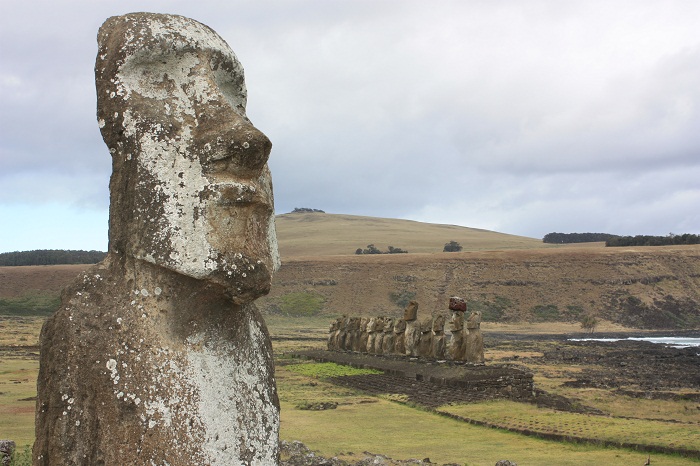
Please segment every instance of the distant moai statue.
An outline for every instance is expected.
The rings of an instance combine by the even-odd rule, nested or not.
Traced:
[[[394,332],[394,345],[393,354],[405,355],[406,353],[405,341],[406,325],[406,321],[402,318],[395,320],[393,332]]]
[[[446,349],[444,329],[445,325],[445,317],[443,314],[439,314],[433,319],[432,332],[432,339],[431,357],[438,360],[442,360],[445,359],[445,355]]]
[[[367,326],[367,333],[368,335],[366,351],[367,353],[374,354],[375,350],[375,346],[377,325],[377,317],[370,317]]]
[[[417,320],[418,304],[416,301],[410,301],[404,311],[404,320],[406,324],[404,341],[405,349],[405,354],[410,357],[418,357],[418,344],[420,337],[420,325]]]
[[[362,332],[361,327],[361,317],[354,317],[351,324],[352,330],[352,339],[351,350],[355,352],[360,352],[360,345]]]
[[[346,350],[347,343],[349,339],[348,336],[348,332],[350,324],[350,318],[346,316],[343,316],[339,323],[338,338],[338,350],[342,351]]]
[[[384,334],[382,342],[382,354],[388,355],[394,353],[395,343],[396,338],[394,332],[395,320],[391,317],[386,317],[384,321]]]
[[[245,112],[246,97],[243,68],[226,42],[209,27],[182,16],[136,13],[110,18],[100,27],[95,72],[98,124],[112,159],[108,255],[104,261],[85,272],[63,292],[59,309],[45,322],[40,336],[41,352],[37,388],[35,441],[32,454],[35,466],[80,465],[276,465],[279,460],[279,402],[275,386],[272,348],[265,324],[253,301],[269,292],[273,273],[279,266],[274,220],[272,183],[267,161],[272,146],[268,138],[252,125]]]
[[[419,357],[428,359],[432,357],[431,350],[432,352],[432,339],[433,317],[426,317],[420,324],[420,334],[418,342],[418,348],[417,352]]]
[[[363,316],[360,320],[360,338],[359,351],[363,353],[367,352],[368,341],[369,337],[368,327],[369,323],[369,318]]]
[[[377,330],[376,331],[376,336],[374,348],[374,353],[378,355],[383,354],[383,346],[385,334],[384,329],[386,321],[386,317],[382,317],[384,316],[378,318],[376,325]]]
[[[336,349],[337,341],[337,333],[339,324],[337,320],[331,322],[329,329],[329,333],[327,343],[327,350],[331,351]]]
[[[451,316],[448,328],[451,334],[446,345],[446,354],[448,358],[454,361],[464,361],[466,358],[465,350],[464,319],[464,314],[466,310],[466,301],[459,297],[450,297],[449,308],[451,312]]]
[[[465,347],[466,361],[470,363],[479,364],[483,364],[485,360],[484,355],[484,349],[483,336],[480,329],[481,317],[481,311],[472,311],[467,321],[467,330],[468,332],[465,339]]]

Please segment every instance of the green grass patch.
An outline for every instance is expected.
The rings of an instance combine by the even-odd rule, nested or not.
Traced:
[[[439,410],[467,418],[490,423],[506,428],[512,428],[613,442],[646,444],[667,447],[700,450],[700,426],[696,423],[678,423],[633,419],[627,419],[562,412],[510,401],[491,401],[476,404],[445,406]]]
[[[349,366],[341,365],[330,362],[324,363],[305,363],[288,366],[289,370],[309,377],[322,378],[360,375],[375,374],[381,374],[382,372],[377,370],[356,368]]]
[[[430,458],[431,462],[440,464],[451,463],[474,465],[492,465],[502,459],[509,459],[520,465],[535,465],[554,464],[560,466],[589,465],[593,464],[628,465],[644,464],[648,455],[644,453],[583,445],[548,441],[483,427],[475,426],[381,399],[372,404],[358,403],[338,406],[336,410],[316,411],[299,410],[282,401],[281,424],[281,438],[288,441],[299,440],[326,457],[335,456],[345,460],[362,457],[361,452],[367,451],[381,453],[395,459]],[[655,465],[679,466],[699,463],[686,458],[651,454],[651,462]]]
[[[311,292],[293,292],[284,295],[278,298],[274,311],[285,316],[292,317],[308,317],[316,315],[322,310],[325,300],[322,296]]]
[[[35,294],[29,294],[16,298],[0,298],[0,315],[11,316],[47,316],[54,312],[60,305],[60,297],[56,294],[48,294],[39,293]]]
[[[39,365],[38,361],[21,358],[4,357],[0,362],[0,438],[12,440],[16,442],[18,450],[22,450],[24,446],[31,445],[34,441],[35,400],[36,394],[36,383]]]
[[[398,291],[389,293],[389,299],[400,308],[403,309],[408,305],[410,301],[414,300],[416,296],[416,292],[405,290]]]

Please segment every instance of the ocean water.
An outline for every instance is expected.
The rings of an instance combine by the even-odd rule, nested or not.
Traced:
[[[662,344],[676,348],[696,347],[700,347],[700,338],[696,337],[629,337],[627,338],[593,338],[571,339],[569,341],[600,341],[604,342],[625,341],[645,341],[653,343]]]

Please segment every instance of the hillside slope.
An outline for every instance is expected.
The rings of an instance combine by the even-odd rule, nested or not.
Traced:
[[[278,217],[278,235],[283,265],[275,277],[270,295],[259,300],[259,307],[268,314],[284,313],[285,305],[302,306],[321,302],[319,314],[330,318],[339,315],[399,315],[407,299],[416,299],[420,305],[420,315],[446,311],[448,298],[453,295],[465,296],[471,308],[482,310],[486,321],[519,322],[526,326],[531,322],[578,321],[583,314],[592,313],[609,321],[636,328],[700,328],[700,246],[605,248],[599,243],[561,246],[545,245],[539,240],[456,226],[424,224],[412,221],[316,213],[284,214]],[[60,266],[0,267],[0,313],[26,314],[47,312],[55,305],[61,288],[88,266]],[[372,243],[384,251],[389,245],[409,250],[410,254],[355,255],[354,250]],[[442,246],[451,239],[460,242],[465,250],[459,253],[442,253]]]
[[[493,249],[523,249],[553,247],[537,239],[454,225],[431,224],[408,220],[321,213],[293,213],[276,216],[276,223],[281,259],[304,256],[351,255],[359,248],[364,248],[373,243],[379,250],[386,251],[389,245],[415,253],[435,253],[442,252],[444,245],[450,241],[456,241],[462,245],[465,251],[473,251]]]

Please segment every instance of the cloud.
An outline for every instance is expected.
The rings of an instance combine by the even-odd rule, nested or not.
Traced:
[[[278,213],[305,206],[333,212],[442,221],[539,237],[551,231],[594,231],[628,233],[700,232],[700,222],[692,205],[699,205],[700,152],[700,40],[695,19],[700,15],[700,3],[692,1],[566,2],[528,1],[510,2],[328,1],[215,2],[153,1],[95,2],[75,0],[24,2],[9,0],[0,5],[0,61],[0,206],[28,202],[26,210],[58,200],[64,205],[105,211],[110,161],[96,125],[93,69],[96,31],[107,16],[140,10],[168,12],[193,17],[214,28],[229,42],[246,69],[249,118],[274,141],[271,163]]]

